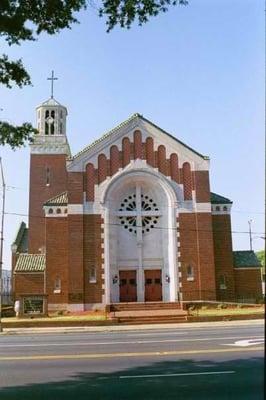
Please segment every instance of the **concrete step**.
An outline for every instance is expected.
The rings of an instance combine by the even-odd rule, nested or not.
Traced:
[[[188,316],[185,315],[181,316],[172,316],[166,317],[166,316],[146,317],[119,317],[118,319],[118,323],[123,324],[135,325],[140,324],[148,324],[173,323],[177,323],[186,322],[187,321],[187,317]]]
[[[165,309],[163,310],[172,309],[181,309],[181,307],[180,303],[176,302],[143,302],[144,303],[138,302],[131,302],[129,303],[114,303],[109,306],[109,310],[107,311],[115,312],[119,311],[140,310],[156,310]]]

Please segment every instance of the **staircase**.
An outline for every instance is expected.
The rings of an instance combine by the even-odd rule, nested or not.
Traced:
[[[187,322],[187,312],[181,309],[180,303],[147,302],[143,303],[137,302],[132,302],[130,303],[119,303],[111,304],[108,308],[111,318],[116,319],[118,323],[125,324],[133,325],[138,324],[151,324],[170,323]]]

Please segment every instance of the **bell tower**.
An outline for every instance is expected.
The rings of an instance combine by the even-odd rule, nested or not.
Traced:
[[[52,78],[47,78],[52,81],[51,97],[36,108],[37,120],[37,128],[38,132],[35,136],[33,142],[30,146],[31,151],[30,160],[30,183],[29,206],[29,253],[39,253],[45,251],[45,225],[43,205],[47,200],[67,190],[67,179],[66,162],[71,156],[70,150],[66,134],[66,128],[67,108],[54,99],[53,94],[53,83],[55,79],[52,71]]]

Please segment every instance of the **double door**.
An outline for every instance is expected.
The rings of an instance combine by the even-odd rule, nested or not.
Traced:
[[[120,289],[119,294],[120,294],[119,298],[120,302],[137,302],[137,277],[136,270],[119,270],[119,283]],[[161,270],[144,270],[144,289],[145,291],[144,296],[144,300],[148,302],[151,301],[162,301],[162,283]]]

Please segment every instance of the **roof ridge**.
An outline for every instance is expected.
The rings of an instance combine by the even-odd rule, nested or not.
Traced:
[[[111,134],[127,124],[127,123],[131,121],[135,118],[139,118],[151,125],[180,144],[199,156],[205,160],[209,160],[210,158],[200,153],[177,138],[173,135],[163,129],[139,113],[135,113],[130,116],[130,117],[102,135],[99,139],[97,139],[73,156],[71,160],[73,161],[74,160],[91,148],[102,141],[110,136]]]
[[[142,117],[142,115],[138,113],[135,113],[130,116],[130,117],[123,121],[119,124],[110,130],[101,135],[98,139],[94,140],[91,144],[87,145],[84,149],[80,151],[75,155],[72,158],[73,161],[75,159],[92,147],[98,143],[102,141],[109,136],[115,131],[122,127],[135,118],[140,117]]]

